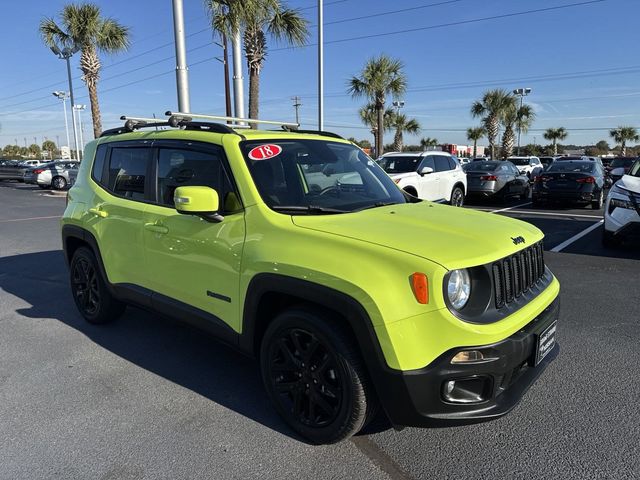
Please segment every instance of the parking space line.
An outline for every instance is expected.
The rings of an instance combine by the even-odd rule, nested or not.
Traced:
[[[496,210],[490,210],[490,213],[498,213],[508,211],[517,208],[529,205],[533,202],[529,202],[527,203],[518,205],[510,207],[500,209]]]
[[[572,237],[566,240],[550,250],[552,252],[559,252],[576,241],[583,237],[602,225],[605,219],[600,220],[600,221],[593,224],[584,230],[580,232]]]
[[[55,216],[50,216],[36,217],[24,218],[14,219],[0,220],[0,223],[17,222],[23,221],[38,220],[46,219],[61,218],[61,217],[62,216],[59,215]]]

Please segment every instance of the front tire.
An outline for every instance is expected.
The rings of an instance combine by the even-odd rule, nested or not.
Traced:
[[[459,187],[455,187],[452,191],[450,199],[450,205],[458,207],[462,207],[464,203],[464,194],[463,190]]]
[[[70,279],[74,301],[80,313],[90,324],[103,324],[114,320],[121,316],[127,306],[111,295],[101,274],[96,257],[90,249],[85,247],[80,247],[74,253],[70,266]]]
[[[263,337],[260,354],[260,361],[263,381],[268,394],[276,410],[290,427],[310,442],[316,444],[337,443],[359,432],[376,409],[376,401],[357,347],[343,325],[323,312],[302,307],[289,309],[280,314],[272,321]]]

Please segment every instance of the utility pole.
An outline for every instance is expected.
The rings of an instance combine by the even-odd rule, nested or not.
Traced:
[[[57,44],[51,47],[52,52],[60,58],[66,61],[67,72],[68,76],[69,94],[71,104],[71,108],[73,128],[74,143],[77,151],[78,149],[78,139],[76,129],[75,114],[73,108],[74,104],[74,97],[72,80],[70,62],[71,57],[80,50],[79,46],[75,45],[61,49]],[[70,142],[68,140],[69,149],[71,150]]]
[[[297,96],[292,97],[293,103],[294,101],[293,106],[295,109],[295,114],[296,122],[299,126],[300,125],[299,116],[299,107],[302,106],[301,99],[300,97],[296,95]]]
[[[225,79],[224,83],[225,87],[225,98],[226,116],[232,117],[231,96],[229,74],[228,47],[227,35],[224,32],[222,36],[223,46],[224,74]]]
[[[241,36],[239,30],[233,33],[232,42],[233,66],[233,78],[234,100],[234,104],[235,116],[241,118],[245,118],[243,81],[241,51]]]
[[[324,100],[323,95],[324,95],[323,72],[324,71],[323,64],[324,59],[323,48],[323,0],[318,0],[318,75],[318,130],[322,131],[324,128]]]
[[[186,47],[184,27],[183,0],[172,0],[173,5],[174,32],[176,56],[176,77],[177,85],[178,111],[187,113],[190,112],[189,87],[188,76],[188,69],[186,61]]]

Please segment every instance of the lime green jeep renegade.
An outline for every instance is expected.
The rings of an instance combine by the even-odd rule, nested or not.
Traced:
[[[379,411],[396,427],[461,424],[499,417],[512,409],[558,351],[555,333],[559,310],[559,283],[543,262],[542,233],[529,224],[501,216],[421,201],[402,192],[377,164],[351,143],[327,132],[250,130],[173,115],[166,124],[176,128],[136,131],[150,123],[132,120],[89,144],[62,220],[62,236],[74,299],[81,314],[92,324],[114,320],[131,304],[193,324],[259,360],[265,389],[276,410],[296,432],[315,444],[337,442],[359,432]]]

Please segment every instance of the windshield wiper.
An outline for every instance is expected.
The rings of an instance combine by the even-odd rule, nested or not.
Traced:
[[[349,213],[346,211],[333,208],[310,205],[308,206],[296,205],[288,206],[276,205],[271,207],[274,211],[297,212],[312,214],[336,214]]]
[[[368,209],[381,207],[393,205],[397,205],[399,203],[395,202],[376,202],[376,203],[362,207],[356,210],[356,211],[360,211]]]

